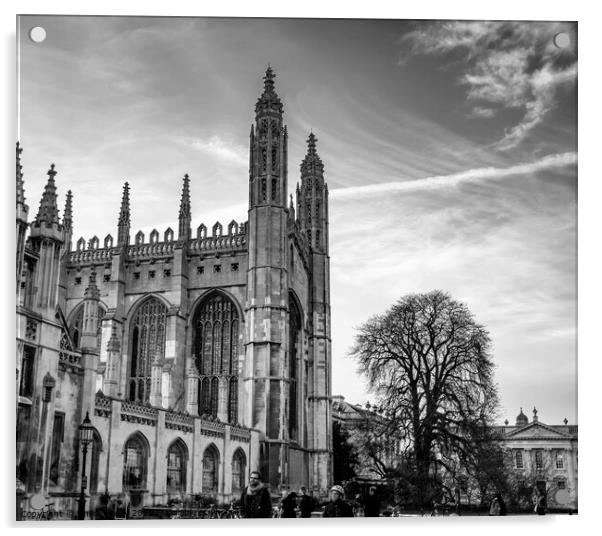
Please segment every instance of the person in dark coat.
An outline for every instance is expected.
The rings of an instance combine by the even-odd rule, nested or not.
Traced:
[[[376,492],[376,487],[372,486],[369,489],[369,493],[364,502],[364,517],[379,517],[380,513],[381,502]]]
[[[266,485],[261,482],[261,475],[257,470],[250,473],[249,484],[242,493],[241,498],[241,517],[246,518],[272,518],[272,512],[271,495]]]
[[[545,515],[546,513],[546,507],[547,507],[545,495],[539,491],[536,491],[535,500],[535,513],[539,515]]]
[[[330,491],[330,501],[324,508],[323,517],[353,517],[353,511],[351,506],[344,501],[344,489],[339,485],[334,485]]]
[[[293,491],[291,491],[282,499],[281,504],[281,518],[296,518],[296,510],[297,494]]]
[[[300,517],[305,518],[310,518],[313,511],[316,505],[313,497],[307,494],[307,490],[305,486],[300,487],[300,498],[299,502],[300,512]]]

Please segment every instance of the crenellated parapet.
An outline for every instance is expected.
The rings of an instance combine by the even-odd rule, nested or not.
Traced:
[[[220,252],[247,251],[247,222],[238,222],[232,221],[227,227],[227,234],[223,234],[223,227],[219,221],[212,228],[212,236],[207,236],[206,227],[203,223],[198,228],[197,237],[187,241],[187,249],[190,254],[209,252]],[[174,240],[174,231],[169,227],[163,234],[163,240],[159,241],[159,233],[155,229],[150,233],[149,242],[145,242],[145,234],[140,230],[135,236],[135,243],[125,248],[127,259],[132,260],[154,260],[173,257],[178,242]],[[120,252],[122,248],[114,248],[112,235],[107,235],[104,240],[104,247],[99,249],[99,239],[95,236],[87,241],[82,237],[76,242],[76,249],[68,254],[68,265],[83,265],[102,264],[111,262],[113,255]]]

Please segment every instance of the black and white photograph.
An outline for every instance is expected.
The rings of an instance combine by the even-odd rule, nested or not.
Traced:
[[[535,519],[578,514],[577,311],[577,126],[578,22],[574,20],[522,20],[407,19],[401,18],[346,18],[41,15],[17,15],[16,260],[16,386],[16,522],[51,522],[164,520],[168,523],[263,518],[310,518],[348,517],[397,518],[400,528],[408,518],[519,516]]]

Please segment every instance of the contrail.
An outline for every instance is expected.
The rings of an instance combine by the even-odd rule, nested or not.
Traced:
[[[577,164],[577,153],[572,152],[548,155],[534,162],[518,164],[507,168],[499,168],[489,167],[472,169],[448,175],[435,176],[407,181],[393,182],[333,189],[330,193],[332,198],[340,199],[395,192],[425,190],[448,187],[452,187],[465,182],[478,182],[493,179],[498,179],[515,175],[527,174],[547,169],[559,168]]]

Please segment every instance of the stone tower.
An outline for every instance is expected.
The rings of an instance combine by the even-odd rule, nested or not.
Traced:
[[[306,237],[310,247],[310,267],[311,281],[310,285],[311,321],[310,339],[308,345],[310,369],[308,404],[309,443],[314,453],[312,481],[319,482],[321,487],[327,486],[331,479],[332,456],[331,411],[331,328],[328,218],[328,188],[323,176],[324,166],[316,150],[317,139],[312,131],[309,136],[307,153],[301,164],[301,185],[297,190],[297,214],[302,232]]]
[[[245,403],[243,421],[245,425],[257,428],[263,433],[262,458],[264,478],[273,485],[281,484],[284,472],[285,426],[285,407],[288,394],[286,360],[288,294],[287,251],[285,244],[287,228],[287,132],[283,122],[283,106],[274,88],[274,73],[268,67],[264,79],[264,89],[255,106],[255,124],[251,127],[250,141],[247,297],[245,311],[247,322],[246,350],[242,380]]]

